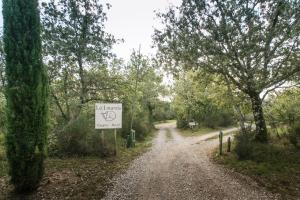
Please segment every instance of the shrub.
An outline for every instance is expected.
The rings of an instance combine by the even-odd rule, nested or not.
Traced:
[[[91,131],[88,125],[88,121],[87,118],[81,115],[76,119],[70,121],[65,127],[62,131],[57,134],[57,146],[60,153],[66,155],[85,155],[87,152],[87,140],[89,132]]]
[[[300,147],[300,125],[298,124],[295,125],[289,129],[289,139],[290,143],[296,147]]]
[[[98,155],[106,156],[114,153],[114,137],[113,130],[105,130],[105,146],[103,147],[101,143],[101,137],[100,130],[94,130],[94,115],[91,115],[91,113],[83,113],[77,118],[72,120],[61,130],[53,130],[52,134],[50,134],[48,138],[49,154],[51,156],[59,156],[57,157],[66,156],[100,156]]]
[[[253,131],[249,131],[245,132],[240,132],[235,136],[236,142],[235,151],[237,155],[239,160],[246,160],[251,158],[253,153],[253,143],[254,135],[255,135]]]
[[[133,121],[133,127],[131,127],[135,130],[136,134],[136,139],[138,140],[142,140],[146,137],[148,136],[148,135],[154,127],[152,123],[152,117],[153,117],[149,111],[146,107],[141,107],[138,109],[136,109],[135,114]],[[131,125],[132,114],[131,116],[131,105],[123,104],[123,120],[121,134],[124,140],[125,140],[130,133]]]
[[[177,128],[187,128],[188,127],[188,123],[187,119],[183,116],[179,114],[177,116],[177,123],[176,121]]]
[[[134,124],[134,126],[136,133],[136,139],[139,140],[143,140],[148,134],[149,133],[151,132],[152,127],[153,126],[145,121],[144,123],[143,123],[139,121],[138,122]]]
[[[232,125],[234,121],[233,116],[233,114],[229,112],[220,110],[215,110],[215,111],[208,113],[206,113],[203,117],[202,115],[202,119],[198,120],[202,122],[202,126],[207,127],[213,128],[221,126],[227,126]]]

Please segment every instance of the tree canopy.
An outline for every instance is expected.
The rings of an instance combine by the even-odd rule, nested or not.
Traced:
[[[260,95],[264,91],[270,91],[289,80],[300,70],[300,64],[299,59],[300,53],[300,10],[298,1],[277,1],[273,0],[261,1],[249,0],[251,1],[235,0],[225,1],[211,0],[207,1],[189,0],[184,0],[181,6],[177,8],[171,8],[167,13],[158,15],[164,20],[164,29],[155,31],[154,39],[160,52],[159,57],[166,63],[170,65],[175,66],[175,70],[196,68],[205,70],[209,72],[219,74],[227,78],[241,91],[249,96],[252,102],[253,114],[255,118],[257,133],[256,138],[261,141],[267,141],[267,131],[263,114]]]

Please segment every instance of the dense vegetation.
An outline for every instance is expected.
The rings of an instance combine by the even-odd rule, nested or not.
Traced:
[[[115,102],[123,104],[123,128],[118,131],[117,143],[122,152],[120,158],[126,160],[121,165],[132,159],[138,152],[129,152],[126,158],[126,140],[132,129],[136,130],[136,139],[143,142],[151,133],[154,122],[176,119],[178,128],[188,128],[190,122],[198,122],[198,135],[223,127],[239,125],[240,130],[235,138],[233,152],[219,158],[221,162],[251,174],[262,175],[267,182],[287,182],[289,170],[295,176],[293,186],[287,188],[294,196],[299,194],[295,189],[299,185],[300,119],[300,13],[298,0],[282,1],[271,0],[259,1],[231,0],[227,1],[207,0],[183,0],[180,7],[172,7],[165,13],[158,14],[164,25],[162,29],[156,30],[153,39],[158,51],[155,59],[141,54],[139,50],[134,50],[129,61],[125,62],[112,53],[112,46],[121,41],[105,31],[105,24],[110,6],[102,4],[97,0],[42,0],[39,12],[37,0],[4,1],[4,40],[0,42],[0,177],[6,175],[8,167],[11,180],[17,191],[30,191],[37,187],[43,175],[43,162],[47,154],[57,163],[57,157],[67,160],[75,157],[94,156],[111,157],[114,148],[112,131],[105,131],[104,143],[99,130],[95,130],[94,105],[99,102]],[[162,84],[165,71],[173,75],[175,83],[169,88]],[[93,160],[106,166],[105,161]],[[171,133],[166,133],[167,138],[171,137]],[[272,184],[275,188],[282,184]],[[182,135],[189,135],[189,130]]]
[[[238,123],[240,130],[235,137],[233,152],[216,158],[220,162],[247,174],[252,175],[261,183],[274,191],[282,193],[285,198],[299,198],[300,162],[299,164],[300,122],[299,114],[300,108],[299,88],[300,60],[300,18],[299,1],[276,1],[272,0],[262,1],[223,1],[211,0],[207,1],[183,0],[180,7],[172,7],[165,13],[158,14],[165,26],[155,31],[154,40],[159,50],[157,56],[163,65],[174,74],[176,78],[175,91],[173,104],[177,117],[179,127],[186,127],[188,122],[195,121],[201,125],[212,127]],[[293,174],[293,180],[288,180],[291,173]]]
[[[5,91],[7,102],[7,130],[6,141],[7,155],[9,166],[9,173],[11,177],[11,181],[18,192],[30,191],[36,189],[43,175],[43,163],[46,153],[46,142],[48,122],[47,114],[48,110],[48,86],[47,73],[42,61],[40,32],[41,34],[40,20],[38,8],[38,1],[22,1],[5,1],[3,6],[4,26],[4,47],[6,54],[6,66],[5,70],[6,76]]]
[[[104,146],[101,146],[100,131],[94,129],[94,106],[96,102],[117,102],[123,104],[123,128],[118,131],[118,143],[120,147],[125,146],[126,139],[132,127],[136,132],[136,140],[143,140],[152,132],[154,121],[170,119],[172,115],[170,104],[159,99],[167,93],[162,83],[162,76],[158,69],[150,59],[136,51],[132,52],[130,62],[126,63],[111,52],[112,47],[118,40],[104,30],[104,23],[107,19],[106,12],[111,5],[103,5],[96,0],[90,1],[81,0],[77,1],[69,0],[65,1],[55,0],[41,2],[41,21],[38,8],[38,0],[31,1],[9,1],[4,4],[4,36],[5,46],[1,40],[0,57],[0,160],[1,173],[6,171],[6,159],[10,164],[11,181],[15,184],[15,189],[20,192],[29,191],[36,188],[43,174],[43,161],[46,154],[50,156],[110,156],[113,151],[113,136],[109,131],[105,131]],[[6,135],[6,148],[7,156],[4,155],[4,135]],[[48,77],[46,77],[46,67],[48,71]],[[48,104],[50,112],[46,112]],[[3,60],[6,56],[6,64]],[[4,54],[3,45],[6,53]]]
[[[299,126],[300,122],[299,113],[300,109],[299,105],[300,101],[299,94],[300,89],[297,87],[293,87],[275,92],[267,98],[264,104],[265,115],[267,121],[270,140],[268,145],[263,145],[253,141],[254,133],[248,130],[246,134],[239,133],[236,137],[236,141],[234,143],[234,152],[225,154],[224,156],[214,157],[217,162],[234,169],[239,172],[243,173],[252,177],[257,180],[260,184],[274,192],[281,194],[284,199],[299,199],[300,176],[299,172],[300,166],[300,150],[299,146],[300,140],[300,131]],[[290,178],[292,173],[293,178]]]
[[[230,83],[242,93],[246,95],[250,101],[253,115],[256,127],[256,133],[255,137],[257,141],[264,142],[268,141],[267,129],[263,112],[262,103],[267,93],[282,85],[293,77],[299,72],[299,3],[297,0],[291,1],[277,1],[271,0],[258,2],[254,1],[221,1],[211,0],[207,1],[203,0],[184,0],[182,4],[178,9],[172,8],[165,14],[159,14],[165,24],[165,28],[161,30],[157,30],[154,38],[159,50],[159,56],[167,66],[172,68],[176,72],[182,69],[200,69],[211,74],[217,74]],[[266,93],[261,97],[262,92]]]
[[[234,116],[232,107],[226,93],[227,89],[226,86],[218,84],[216,77],[206,77],[206,79],[202,79],[201,75],[196,72],[189,71],[186,73],[182,73],[179,78],[174,87],[175,95],[172,104],[174,110],[176,114],[177,120],[177,124],[179,128],[184,128],[188,127],[188,122],[194,121],[198,123],[200,127],[210,127],[208,128],[224,127],[232,125],[234,122]],[[212,81],[215,80],[216,82]]]

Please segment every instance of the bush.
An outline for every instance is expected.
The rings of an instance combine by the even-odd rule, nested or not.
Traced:
[[[295,125],[289,129],[289,139],[290,143],[296,147],[300,147],[300,125],[298,124]]]
[[[49,135],[48,139],[49,153],[50,156],[76,156],[97,155],[103,155],[103,151],[104,149],[101,145],[101,137],[100,132],[94,129],[94,118],[86,114],[82,114],[76,119],[72,120],[61,130],[53,133]]]
[[[101,130],[95,130],[94,125],[94,115],[88,112],[87,113],[83,113],[77,118],[72,120],[60,130],[56,129],[48,136],[48,145],[49,155],[52,156],[62,157],[63,156],[100,156],[98,155],[106,156],[114,154],[114,137],[113,130],[105,130],[104,133],[105,135],[104,140],[105,144],[102,147],[101,140]],[[118,137],[118,146],[122,145],[122,139]]]
[[[144,138],[148,136],[148,135],[151,131],[153,127],[152,120],[151,121],[152,116],[151,116],[149,111],[145,108],[141,109],[137,109],[136,111],[136,115],[134,116],[133,123],[133,127],[131,127],[135,130],[136,134],[136,139],[142,141],[140,140],[144,140]],[[131,111],[129,107],[128,109],[128,105],[124,105],[123,108],[123,115],[122,134],[123,140],[124,138],[125,140],[130,133],[131,118],[132,120]]]
[[[243,132],[239,132],[235,137],[236,141],[235,151],[237,155],[239,160],[246,160],[251,158],[253,154],[253,147],[254,141],[253,143],[254,135],[255,135],[253,131],[248,131],[244,133]]]
[[[139,140],[144,140],[144,139],[148,134],[149,133],[151,132],[152,126],[152,125],[146,122],[143,123],[139,122],[137,123],[135,123],[134,126],[136,133],[136,139]]]
[[[208,113],[207,113],[201,118],[203,119],[197,120],[201,122],[202,126],[207,127],[213,128],[220,127],[225,127],[233,124],[234,122],[233,115],[232,113],[220,110],[215,110],[215,111]]]
[[[51,134],[49,134],[48,139],[48,155],[61,157],[62,156],[97,156],[101,155],[106,156],[110,155],[114,153],[114,130],[104,130],[105,135],[104,139],[105,144],[103,147],[101,144],[101,130],[95,130],[95,126],[94,105],[84,108],[81,114],[77,118],[72,120],[66,124],[55,124]],[[136,140],[142,140],[150,133],[153,126],[150,119],[149,112],[146,110],[138,110],[138,111],[134,119],[133,129],[136,131]],[[129,105],[124,104],[123,109],[123,120],[122,129],[118,130],[118,145],[121,146],[121,145],[125,146],[124,142],[130,132],[131,114]]]
[[[87,152],[87,146],[88,148],[87,139],[88,135],[91,130],[90,130],[87,118],[83,116],[79,116],[78,118],[73,120],[68,123],[62,131],[57,134],[57,143],[58,151],[63,154],[68,155],[85,155]]]

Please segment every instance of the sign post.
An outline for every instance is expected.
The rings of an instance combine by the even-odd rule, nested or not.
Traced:
[[[95,106],[95,129],[101,129],[101,141],[103,146],[104,144],[104,129],[114,129],[114,154],[117,155],[117,129],[123,128],[122,127],[122,104],[118,103],[97,103]]]
[[[101,146],[102,154],[105,155],[104,150],[105,152],[105,141],[104,134],[104,130],[101,130]]]
[[[114,155],[117,155],[117,131],[118,130],[114,129],[114,142],[115,146],[114,151]]]

